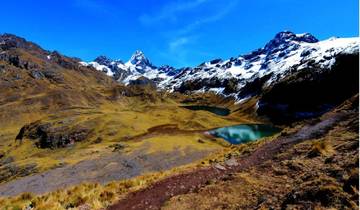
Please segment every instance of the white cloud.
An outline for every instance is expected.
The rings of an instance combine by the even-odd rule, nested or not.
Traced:
[[[139,19],[140,22],[145,25],[153,25],[161,23],[172,24],[177,28],[174,30],[170,30],[163,26],[160,30],[161,35],[165,36],[166,44],[164,50],[159,50],[158,54],[166,60],[170,60],[179,67],[184,66],[189,66],[194,60],[194,58],[198,56],[213,57],[212,52],[205,52],[201,49],[196,49],[196,43],[201,38],[202,34],[200,29],[204,26],[219,21],[225,17],[231,12],[232,12],[239,0],[229,0],[225,1],[215,0],[186,0],[168,4],[162,7],[158,13],[149,13],[141,15]],[[182,17],[184,20],[180,21]]]
[[[173,52],[177,50],[182,47],[188,43],[189,43],[190,39],[189,37],[182,37],[178,38],[174,40],[172,40],[169,44],[169,49],[172,53]]]
[[[182,65],[186,65],[191,57],[191,55],[200,54],[209,54],[207,53],[192,49],[188,45],[191,43],[195,42],[199,35],[194,35],[194,30],[195,30],[205,24],[216,22],[224,17],[230,12],[237,2],[237,0],[233,0],[226,6],[222,8],[217,10],[210,16],[205,16],[197,20],[190,24],[186,25],[182,28],[172,33],[172,37],[176,37],[171,39],[168,45],[168,51],[167,49],[168,54],[176,58],[176,62]]]
[[[223,8],[217,10],[213,15],[209,16],[205,16],[193,22],[179,30],[178,29],[178,34],[186,34],[194,30],[204,24],[215,22],[222,19],[223,18],[232,10],[237,3],[237,0],[232,0],[234,1],[230,1],[228,5]]]
[[[193,64],[194,58],[199,57],[197,56],[204,57],[202,56],[209,57],[213,57],[214,55],[208,52],[204,52],[198,49],[194,49],[190,46],[195,43],[199,37],[197,36],[184,36],[179,38],[173,39],[169,42],[166,50],[164,51],[159,51],[158,54],[166,60],[170,61],[178,67],[185,67],[192,66]]]
[[[178,67],[188,66],[189,55],[191,54],[187,46],[191,44],[195,41],[196,41],[196,37],[192,37],[185,36],[181,37],[172,39],[168,42],[165,50],[160,50],[156,53],[159,55],[164,59],[170,61],[176,65]]]
[[[160,9],[160,11],[155,14],[144,14],[139,17],[140,22],[144,24],[151,24],[159,22],[166,20],[172,20],[174,21],[178,19],[178,15],[182,12],[194,9],[210,1],[210,0],[189,0],[185,1],[179,1],[170,3],[164,6]]]

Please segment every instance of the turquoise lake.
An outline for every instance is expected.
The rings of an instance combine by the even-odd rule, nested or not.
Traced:
[[[272,125],[260,124],[243,124],[239,125],[224,127],[216,129],[209,131],[209,135],[210,134],[216,137],[225,139],[227,141],[232,144],[239,144],[246,143],[248,142],[257,140],[264,137],[271,136],[281,131],[281,129],[273,126]]]

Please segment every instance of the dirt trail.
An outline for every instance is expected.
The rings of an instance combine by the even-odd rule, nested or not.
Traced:
[[[281,136],[276,139],[261,146],[254,152],[245,158],[239,159],[237,160],[237,164],[231,166],[227,165],[219,165],[219,164],[209,167],[199,169],[186,173],[173,176],[157,182],[145,189],[131,193],[124,199],[113,205],[108,208],[110,210],[135,209],[160,209],[163,204],[172,197],[178,195],[187,193],[199,189],[212,179],[221,179],[235,172],[239,172],[253,166],[256,166],[267,160],[274,158],[277,153],[290,147],[290,146],[305,140],[315,138],[325,134],[331,128],[345,116],[342,114],[333,114],[314,125],[309,125],[305,126],[295,133],[288,136]]]

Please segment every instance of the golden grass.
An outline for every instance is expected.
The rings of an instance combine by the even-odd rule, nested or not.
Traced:
[[[0,198],[0,206],[4,209],[24,209],[30,205],[37,210],[59,210],[71,208],[76,209],[80,206],[86,204],[91,209],[101,209],[106,207],[123,197],[130,192],[144,188],[150,184],[161,179],[199,167],[201,164],[198,162],[179,167],[166,171],[146,174],[130,179],[117,181],[113,181],[107,184],[103,185],[96,183],[85,183],[64,189],[63,189],[37,196],[31,193],[24,193],[16,197]]]
[[[70,163],[75,163],[85,159],[93,158],[95,154],[104,154],[112,151],[107,146],[117,142],[121,142],[124,137],[129,137],[141,134],[146,133],[149,128],[165,124],[177,124],[180,129],[190,130],[197,129],[208,129],[216,127],[238,124],[245,121],[224,118],[205,111],[196,111],[196,112],[178,107],[177,102],[169,101],[150,105],[145,103],[140,103],[135,105],[138,101],[134,99],[127,99],[130,101],[124,102],[120,102],[106,103],[97,108],[76,108],[69,110],[64,110],[48,116],[42,115],[32,115],[26,114],[23,121],[19,121],[6,127],[0,131],[0,139],[3,146],[1,150],[15,159],[16,163],[26,164],[27,163],[37,163],[40,171],[46,170],[55,166],[61,162]],[[80,125],[94,129],[93,134],[90,138],[83,142],[76,143],[75,147],[67,148],[62,148],[54,150],[36,148],[33,141],[26,139],[21,143],[14,140],[21,127],[25,124],[40,119],[45,122],[56,122],[60,120],[66,120],[70,119],[74,121],[71,125]],[[190,147],[197,149],[208,149],[221,148],[223,145],[207,142],[204,144],[198,143],[197,140],[202,137],[198,134],[188,134],[184,135],[177,135],[157,136],[145,142],[151,142],[150,152],[155,152],[161,150],[170,150],[178,146],[183,149]],[[133,143],[127,142],[132,150],[143,144],[138,142]],[[95,139],[99,137],[103,139],[101,143],[94,144]]]
[[[113,149],[108,147],[115,143],[122,143],[124,138],[146,133],[149,128],[166,124],[176,124],[180,130],[204,130],[219,127],[249,122],[249,119],[234,117],[221,117],[205,111],[193,111],[179,107],[179,102],[170,98],[165,98],[154,103],[150,103],[134,97],[123,97],[115,101],[102,101],[97,106],[82,98],[77,99],[73,94],[59,96],[66,98],[70,104],[75,106],[66,106],[66,109],[57,104],[50,104],[55,101],[47,102],[49,93],[56,95],[60,88],[47,83],[46,94],[42,93],[32,94],[24,93],[21,99],[1,106],[0,136],[1,152],[5,152],[5,157],[14,157],[14,164],[21,166],[35,162],[39,173],[63,164],[75,164],[83,160],[93,159],[100,155],[111,154]],[[128,180],[112,182],[106,185],[94,184],[83,184],[70,188],[49,193],[42,196],[37,196],[27,193],[11,198],[0,198],[0,206],[6,209],[21,209],[31,203],[36,205],[36,209],[62,209],[73,206],[78,206],[85,202],[90,205],[92,209],[99,209],[108,205],[130,191],[138,189],[147,185],[153,181],[186,169],[188,167],[181,167],[165,172],[147,175]],[[21,127],[37,120],[45,122],[58,122],[64,120],[73,120],[70,126],[81,125],[93,129],[92,137],[82,142],[77,142],[73,147],[54,149],[43,149],[37,148],[32,140],[25,139],[21,142],[14,140]],[[181,152],[188,150],[207,151],[212,151],[211,155],[202,162],[206,165],[211,160],[219,158],[232,148],[222,140],[211,140],[198,133],[158,134],[150,138],[134,142],[128,141],[124,152],[130,153],[146,147],[145,153],[155,153],[161,151],[171,151],[175,149]],[[85,83],[96,84],[91,79],[69,72],[65,71],[63,75],[65,80],[75,84],[77,90],[87,91],[81,84]],[[107,94],[102,86],[94,85],[90,88],[97,89],[103,96]],[[36,103],[28,105],[23,104],[24,99],[34,100]],[[50,105],[47,110],[40,101],[44,101]],[[10,105],[15,113],[7,113],[6,110],[10,110]],[[99,136],[103,140],[98,143],[94,143]],[[194,163],[188,168],[192,168],[200,163]],[[203,139],[203,143],[197,141]]]
[[[332,146],[329,141],[325,139],[320,139],[322,140],[313,141],[312,143],[312,147],[310,153],[310,154],[314,156],[321,155],[329,155],[333,153],[334,151],[333,147]]]
[[[199,143],[198,140],[200,139],[204,139],[204,136],[200,134],[181,134],[175,136],[169,135],[165,135],[153,137],[144,140],[140,142],[130,143],[129,146],[133,149],[139,148],[143,145],[146,145],[147,149],[143,152],[149,153],[164,152],[177,150],[182,151],[188,149],[198,150],[200,151],[217,150],[221,148],[218,143],[208,140],[204,140],[204,143]]]
[[[261,141],[254,142],[244,145],[229,145],[224,140],[218,139],[208,139],[204,136],[200,134],[181,134],[179,135],[162,135],[153,137],[137,142],[127,142],[128,146],[126,149],[130,152],[134,151],[138,148],[146,147],[145,153],[155,153],[159,151],[171,151],[175,149],[182,151],[186,149],[193,149],[201,151],[208,150],[213,150],[212,154],[201,160],[185,166],[179,167],[163,172],[148,174],[131,179],[111,182],[105,185],[90,183],[86,183],[38,196],[27,193],[14,197],[0,199],[0,205],[10,209],[23,208],[31,204],[36,209],[65,209],[71,207],[75,209],[80,206],[85,204],[92,209],[101,209],[124,197],[127,193],[143,188],[156,181],[172,175],[208,165],[213,162],[220,162],[225,160],[229,155],[236,156],[248,153],[253,149],[266,142],[271,141],[274,137],[265,138]],[[106,142],[99,145],[88,145],[84,150],[78,150],[70,155],[73,159],[83,152],[95,148],[100,150],[103,149],[102,152],[108,148],[103,145],[109,145],[112,141]],[[67,149],[60,149],[58,154],[65,151]],[[203,139],[203,143],[198,142],[198,139]],[[86,158],[89,157],[85,155],[80,155]]]

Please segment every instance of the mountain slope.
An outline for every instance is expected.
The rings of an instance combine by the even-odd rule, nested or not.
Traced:
[[[3,122],[7,125],[12,122],[17,123],[21,117],[21,113],[29,114],[29,110],[35,112],[40,111],[43,113],[61,109],[65,109],[74,106],[96,106],[108,97],[106,92],[114,86],[119,86],[112,79],[90,67],[85,67],[79,64],[79,59],[72,58],[64,56],[57,52],[46,51],[39,46],[22,38],[8,34],[0,35],[0,112],[2,117],[8,116],[9,121]]]
[[[211,92],[226,97],[231,97],[238,103],[243,103],[254,97],[258,97],[255,109],[259,115],[264,115],[268,117],[274,122],[280,122],[285,119],[291,121],[299,119],[317,116],[329,110],[357,92],[359,38],[331,38],[327,40],[320,41],[309,33],[297,34],[287,31],[279,33],[263,47],[250,53],[225,60],[217,59],[203,63],[197,67],[176,69],[168,66],[157,68],[138,50],[128,62],[116,65],[123,72],[121,77],[113,76],[121,83],[128,84],[132,80],[144,77],[154,81],[158,88],[171,92],[190,93],[207,93]],[[119,72],[111,66],[118,61],[111,61],[109,66],[106,62],[100,62],[108,72]],[[92,62],[86,65],[98,66],[99,62]],[[331,84],[338,83],[337,87]]]
[[[177,69],[168,66],[156,68],[140,51],[136,51],[130,60],[124,64],[120,61],[101,62],[98,58],[93,62],[83,64],[98,67],[97,69],[106,71],[108,75],[115,75],[118,70],[112,66],[117,63],[117,68],[127,73],[125,77],[118,77],[114,76],[117,81],[128,84],[130,80],[134,80],[141,76],[144,76],[157,82],[159,88],[171,91],[177,91],[181,92],[192,91],[202,92],[211,91],[228,96],[233,96],[238,101],[245,99],[250,93],[245,93],[241,91],[247,84],[257,80],[264,80],[263,83],[267,86],[274,84],[294,72],[313,66],[326,70],[330,69],[335,64],[337,56],[343,54],[356,54],[359,50],[359,38],[332,38],[323,41],[319,41],[315,37],[308,33],[302,34],[295,34],[288,31],[284,31],[279,33],[263,47],[248,54],[243,55],[226,60],[216,59],[202,64],[193,68],[189,67],[185,68]]]
[[[296,35],[290,32],[281,32],[263,48],[242,56],[223,61],[217,60],[206,63],[176,76],[161,84],[161,86],[177,91],[183,92],[188,91],[212,91],[229,96],[234,96],[237,101],[244,99],[247,95],[245,93],[235,94],[249,83],[257,79],[261,79],[267,77],[264,82],[268,86],[284,78],[295,71],[299,71],[309,66],[315,65],[323,69],[330,69],[334,63],[338,54],[353,54],[358,52],[358,48],[359,39],[355,38],[343,39],[338,39],[334,38],[320,42],[310,35],[306,34]],[[229,84],[232,79],[237,85]]]

